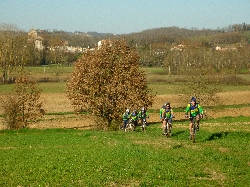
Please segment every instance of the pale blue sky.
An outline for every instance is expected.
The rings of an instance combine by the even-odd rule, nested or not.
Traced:
[[[176,26],[182,28],[194,28],[201,29],[203,28],[210,29],[222,28],[236,23],[239,24],[243,23],[250,24],[250,0],[88,0],[25,0],[0,0],[0,23],[15,24],[21,29],[28,31],[33,28],[38,29],[52,30],[54,29],[66,31],[79,31],[86,32],[93,31],[101,33],[107,33],[126,34],[134,32],[139,32],[148,29],[154,28]]]

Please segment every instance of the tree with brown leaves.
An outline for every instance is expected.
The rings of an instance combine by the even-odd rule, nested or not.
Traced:
[[[76,111],[86,111],[90,112],[100,119],[102,119],[102,123],[98,124],[99,128],[108,129],[116,129],[121,125],[116,123],[116,122],[121,120],[121,114],[126,108],[137,109],[142,106],[147,107],[152,105],[153,96],[147,86],[146,78],[143,72],[139,70],[139,56],[135,48],[132,48],[128,46],[125,40],[118,40],[109,44],[103,44],[98,50],[97,48],[93,51],[90,50],[83,54],[79,60],[75,62],[75,66],[73,74],[67,85],[68,89],[67,92],[73,106],[75,107]]]

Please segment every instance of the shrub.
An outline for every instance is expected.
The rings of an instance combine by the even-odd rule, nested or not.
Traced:
[[[27,76],[22,76],[15,81],[14,92],[8,96],[3,101],[2,105],[4,109],[4,117],[7,122],[8,127],[11,129],[18,129],[23,128],[28,126],[28,122],[33,121],[35,121],[43,115],[45,111],[42,108],[42,102],[39,101],[41,91],[37,88],[36,83],[35,81],[31,80],[29,80]]]

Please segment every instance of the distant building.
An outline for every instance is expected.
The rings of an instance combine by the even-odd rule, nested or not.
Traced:
[[[68,41],[61,41],[61,45],[59,46],[50,46],[49,45],[48,50],[53,51],[62,51],[72,53],[82,53],[88,50],[86,48],[82,48],[78,46],[77,47],[68,45]],[[38,31],[31,29],[28,33],[28,41],[33,42],[34,42],[35,46],[35,48],[39,50],[40,51],[44,50],[46,48],[43,45],[43,38],[39,36],[38,35]],[[39,31],[40,33],[43,31]]]
[[[185,47],[184,45],[180,44],[180,45],[172,47],[171,50],[172,51],[183,51]]]
[[[222,47],[224,48],[217,46],[215,49],[215,50],[220,51],[234,51],[238,49],[235,47],[227,46],[229,47]]]
[[[37,35],[37,31],[33,29],[31,29],[28,33],[28,41],[30,41],[34,42],[35,46],[35,48],[39,50],[43,50],[44,48],[43,43],[42,45],[43,38]]]
[[[98,43],[98,49],[101,48],[102,45],[107,45],[108,43],[111,47],[112,45],[112,41],[109,39],[105,39],[107,40],[100,40]]]

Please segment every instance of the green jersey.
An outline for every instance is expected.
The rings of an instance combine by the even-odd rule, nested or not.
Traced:
[[[123,121],[127,121],[130,117],[132,115],[128,112],[125,112],[125,114],[124,112],[122,116],[123,120]]]
[[[195,117],[199,114],[202,114],[203,116],[203,110],[201,106],[200,107],[199,103],[197,103],[193,106],[192,107],[191,103],[189,103],[186,108],[186,113],[187,115],[190,111],[190,117]]]
[[[160,118],[161,118],[165,117],[163,115],[165,111],[165,108],[163,106],[160,110]]]
[[[149,116],[148,112],[146,111],[140,111],[138,114],[138,118],[142,119],[143,118],[148,118]]]
[[[172,118],[173,114],[173,111],[171,107],[166,109],[163,107],[160,109],[160,116],[161,120],[163,118],[168,118],[168,119]]]

